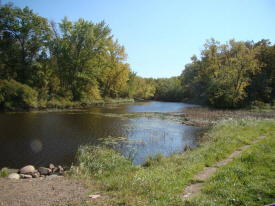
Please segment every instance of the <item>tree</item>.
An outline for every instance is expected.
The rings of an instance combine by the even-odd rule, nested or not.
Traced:
[[[258,50],[248,46],[248,44],[243,42],[237,42],[233,39],[227,44],[222,45],[213,39],[212,39],[205,44],[205,48],[202,52],[201,60],[194,59],[193,63],[187,66],[187,70],[183,72],[183,85],[185,85],[184,93],[192,96],[192,93],[196,91],[196,89],[203,101],[205,101],[212,106],[226,108],[234,108],[239,107],[244,103],[247,96],[246,88],[250,85],[251,81],[250,74],[255,75],[259,70],[261,66],[258,60],[255,58]],[[187,90],[191,88],[191,92]]]
[[[150,98],[154,97],[155,92],[156,90],[155,86],[155,82],[153,78],[143,78],[138,76],[137,78],[136,76],[137,86],[137,91],[135,95],[134,96],[135,99],[146,100],[150,99]]]
[[[32,86],[35,81],[37,74],[40,70],[40,67],[38,66],[40,57],[42,51],[47,51],[48,42],[50,38],[51,34],[51,30],[48,23],[47,19],[39,16],[33,13],[34,12],[27,7],[26,6],[23,10],[17,7],[12,7],[14,5],[10,4],[4,6],[0,8],[0,33],[1,39],[0,44],[1,78],[10,78],[14,79],[19,82]],[[35,66],[35,61],[37,63]]]
[[[85,98],[100,98],[100,94],[98,88],[98,75],[102,65],[106,65],[104,58],[106,55],[106,45],[111,37],[110,34],[111,30],[106,26],[104,21],[98,24],[94,24],[91,22],[85,21],[81,18],[76,22],[70,22],[66,16],[59,25],[61,33],[60,38],[57,34],[51,45],[51,55],[55,62],[57,68],[56,73],[60,80],[61,88],[68,89],[72,92],[72,99],[75,101]]]
[[[181,82],[178,77],[173,77],[169,78],[160,78],[156,80],[156,86],[155,99],[158,100],[166,101],[177,102],[182,101],[182,91]]]

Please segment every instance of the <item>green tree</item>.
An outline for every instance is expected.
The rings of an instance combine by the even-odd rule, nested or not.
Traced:
[[[0,71],[1,78],[12,78],[19,82],[33,86],[36,80],[37,75],[40,71],[41,67],[38,66],[40,57],[42,51],[47,51],[48,42],[51,36],[51,31],[47,19],[39,16],[27,7],[26,6],[23,10],[10,4],[0,7],[0,34],[1,38],[0,45],[0,49],[1,73]]]
[[[84,98],[100,98],[100,94],[98,88],[98,82],[97,80],[100,68],[106,66],[106,63],[102,57],[106,56],[107,51],[106,46],[111,38],[110,34],[111,30],[106,26],[104,21],[98,24],[94,24],[91,22],[85,21],[81,18],[76,22],[70,22],[66,16],[59,25],[61,33],[60,38],[57,34],[51,45],[51,54],[56,66],[56,73],[60,80],[61,89],[65,90],[69,89],[71,91],[73,100],[80,100]]]
[[[135,95],[134,96],[135,99],[143,100],[147,100],[153,98],[155,94],[156,89],[155,84],[155,82],[153,78],[144,78],[137,76],[136,78],[137,86],[137,90]]]
[[[250,74],[255,75],[259,70],[261,66],[256,57],[258,50],[251,47],[247,47],[247,44],[243,42],[237,42],[233,39],[227,44],[222,45],[213,39],[211,39],[205,44],[205,48],[202,52],[201,60],[194,59],[193,63],[187,66],[187,71],[183,71],[182,78],[184,87],[184,93],[194,97],[192,93],[198,90],[199,98],[211,105],[216,107],[231,108],[239,107],[243,105],[247,96],[246,88],[250,85],[251,81]],[[189,88],[192,91],[188,91]]]
[[[182,101],[183,96],[182,95],[182,91],[181,82],[178,77],[173,77],[169,78],[160,78],[156,80],[156,86],[155,99],[158,100],[166,101],[177,102]]]

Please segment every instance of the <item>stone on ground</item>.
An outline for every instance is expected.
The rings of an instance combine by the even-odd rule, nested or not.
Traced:
[[[50,175],[52,172],[52,170],[48,168],[43,167],[39,167],[38,171],[39,171],[41,175]]]
[[[11,173],[13,174],[9,174],[8,177],[10,179],[20,179],[20,175],[16,173]]]
[[[34,173],[35,169],[34,166],[30,165],[26,166],[20,169],[20,173],[23,174],[30,174]]]

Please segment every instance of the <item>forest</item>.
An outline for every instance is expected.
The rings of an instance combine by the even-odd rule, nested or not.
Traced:
[[[40,16],[27,7],[22,9],[10,3],[0,7],[0,108],[10,110],[23,109],[58,108],[90,105],[99,100],[118,99],[152,100],[195,103],[218,108],[245,108],[257,103],[275,105],[275,46],[268,40],[264,39],[256,43],[252,41],[242,41],[236,42],[233,38],[224,45],[213,39],[207,40],[200,58],[196,56],[191,56],[191,63],[186,65],[181,74],[177,77],[152,79],[139,77],[136,72],[131,70],[130,66],[127,62],[127,54],[124,47],[113,36],[109,27],[104,21],[96,23],[79,18],[79,21],[72,22],[66,15],[61,22],[57,23]]]

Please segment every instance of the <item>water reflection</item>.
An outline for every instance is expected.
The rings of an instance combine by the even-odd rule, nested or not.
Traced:
[[[39,112],[0,113],[0,168],[4,167],[17,168],[30,164],[37,166],[45,166],[50,163],[70,166],[75,156],[78,146],[84,144],[99,144],[107,137],[125,137],[127,141],[121,141],[120,145],[127,155],[131,149],[135,148],[138,154],[134,162],[136,164],[141,163],[148,154],[152,154],[157,152],[161,152],[167,155],[181,150],[187,143],[191,146],[195,147],[196,143],[193,138],[200,129],[182,124],[181,117],[175,114],[183,108],[187,106],[194,106],[181,103],[150,102],[145,104],[121,105],[117,107],[94,107],[83,109],[61,111]],[[102,140],[97,139],[102,138]]]

